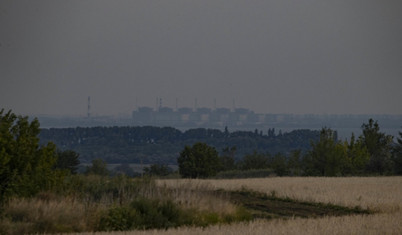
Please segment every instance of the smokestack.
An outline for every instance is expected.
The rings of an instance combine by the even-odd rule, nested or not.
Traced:
[[[91,114],[90,113],[90,106],[91,108],[90,103],[90,96],[88,96],[87,111],[87,118],[90,118]]]
[[[198,108],[197,105],[197,98],[195,98],[194,105],[194,111],[196,112]]]

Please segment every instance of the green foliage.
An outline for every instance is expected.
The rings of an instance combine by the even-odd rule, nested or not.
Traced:
[[[372,119],[370,119],[368,124],[363,123],[362,127],[363,135],[361,136],[361,140],[363,144],[367,149],[370,155],[370,159],[367,170],[371,173],[382,174],[388,174],[392,172],[393,165],[391,151],[392,149],[393,137],[384,133],[380,132],[380,129],[378,123]]]
[[[216,175],[216,174],[220,168],[220,163],[218,153],[215,148],[211,147],[204,143],[195,143],[192,147],[186,146],[180,154],[178,159],[179,171],[180,175],[185,178],[204,178]]]
[[[274,171],[276,175],[280,176],[289,175],[290,173],[288,165],[288,160],[286,156],[280,153],[277,153],[279,154],[275,154],[272,158],[271,156],[269,160],[269,165]]]
[[[144,173],[145,175],[154,176],[166,176],[172,173],[174,171],[166,165],[154,164],[153,164],[149,167],[145,167],[144,169]]]
[[[237,131],[231,132],[227,129],[224,131],[216,129],[210,129],[202,128],[192,129],[182,132],[176,129],[169,127],[154,127],[148,126],[136,127],[122,127],[60,128],[42,129],[40,135],[41,142],[53,141],[57,146],[62,146],[66,149],[70,149],[80,154],[80,158],[81,162],[90,162],[96,158],[100,158],[109,163],[119,164],[124,163],[163,164],[168,165],[177,163],[177,157],[185,146],[191,146],[195,143],[202,142],[221,150],[229,146],[236,146],[236,150],[233,158],[238,159],[254,151],[273,154],[280,152],[286,153],[293,149],[300,149],[304,151],[310,150],[310,141],[314,141],[318,140],[319,132],[314,130],[296,130],[280,135],[263,135],[248,131]]]
[[[312,143],[312,149],[304,160],[305,168],[305,174],[310,175],[332,176],[347,175],[382,174],[389,174],[392,170],[393,163],[391,156],[392,137],[380,132],[378,123],[370,119],[368,124],[362,124],[363,134],[357,141],[352,133],[350,142],[337,142],[333,131],[324,127],[321,132],[320,139],[317,143]]]
[[[72,175],[67,177],[64,183],[64,187],[60,194],[67,195],[71,195],[80,198],[86,202],[90,203],[99,202],[122,205],[125,204],[134,198],[141,196],[141,192],[152,191],[155,187],[154,182],[146,178],[142,179],[133,179],[125,175],[117,175],[111,178],[98,175]]]
[[[336,133],[330,129],[324,127],[321,131],[319,141],[316,143],[312,143],[312,149],[306,157],[306,174],[310,175],[331,176],[338,176],[343,174],[344,169],[347,165],[347,154],[346,150],[343,145],[336,141]]]
[[[86,171],[86,174],[91,174],[103,176],[107,176],[109,175],[109,171],[108,171],[106,162],[101,159],[94,159],[92,162],[92,166],[88,167]]]
[[[240,206],[233,214],[227,214],[221,215],[215,212],[203,211],[198,211],[194,209],[184,209],[170,200],[162,200],[142,198],[137,198],[128,205],[111,208],[103,212],[99,220],[97,231],[124,231],[136,229],[146,230],[147,229],[167,229],[172,227],[187,226],[201,226],[203,227],[220,223],[229,223],[241,221],[248,221],[252,219],[251,213]]]
[[[28,117],[17,116],[10,111],[6,113],[2,109],[0,112],[0,200],[3,201],[12,196],[31,196],[43,190],[48,190],[61,182],[63,176],[62,172],[56,171],[53,168],[57,158],[56,153],[56,148],[54,144],[49,143],[45,146],[40,146],[38,136],[39,132],[39,121],[36,119],[29,123]]]
[[[301,176],[302,174],[303,162],[301,150],[295,150],[291,152],[288,158],[287,164],[288,168],[289,174],[295,176]]]
[[[360,175],[365,174],[366,170],[366,166],[368,165],[370,159],[370,155],[367,149],[362,142],[361,139],[355,140],[355,138],[353,133],[349,144],[345,143],[347,146],[348,165],[348,167],[345,172],[346,174],[351,175]]]
[[[244,170],[257,169],[264,169],[269,167],[269,157],[266,156],[266,155],[258,153],[255,151],[253,152],[255,153],[246,155],[241,162],[239,162],[240,169]]]
[[[76,174],[77,172],[78,166],[80,163],[79,158],[79,154],[71,150],[68,150],[64,151],[57,151],[57,160],[55,166],[56,169],[67,170],[72,174]]]
[[[236,147],[230,147],[232,148],[226,147],[223,149],[223,153],[220,157],[220,159],[221,171],[225,171],[234,170],[236,167],[235,163],[235,159]]]
[[[175,227],[182,225],[181,209],[175,204],[169,200],[165,201],[153,200],[142,198],[133,201],[129,206],[136,211],[139,215],[138,219],[134,227],[138,229],[164,228]]]
[[[136,211],[132,209],[129,207],[115,207],[109,209],[102,214],[99,221],[98,230],[101,231],[125,231],[129,230],[133,228],[135,223],[139,216]]]

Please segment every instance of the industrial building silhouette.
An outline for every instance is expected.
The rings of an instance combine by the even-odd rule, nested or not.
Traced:
[[[265,122],[266,115],[262,114],[257,114],[250,110],[243,108],[236,108],[232,109],[224,108],[217,108],[213,109],[207,108],[190,108],[186,107],[173,109],[168,107],[163,107],[159,107],[154,109],[150,107],[140,107],[133,111],[132,114],[133,121],[140,125],[165,125],[172,126],[191,125],[202,126],[204,125],[221,126],[229,125],[234,126],[240,126],[250,124],[256,124]]]

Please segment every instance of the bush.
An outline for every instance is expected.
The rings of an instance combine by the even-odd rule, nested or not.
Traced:
[[[102,214],[99,222],[98,231],[114,231],[119,230],[121,231],[133,229],[166,229],[170,227],[175,227],[187,224],[191,224],[193,220],[188,217],[189,215],[170,200],[165,201],[148,199],[144,198],[139,198],[127,206],[111,208]]]
[[[140,220],[136,221],[135,228],[142,229],[159,228],[163,228],[176,227],[181,225],[181,219],[180,221],[182,210],[171,201],[166,201],[162,202],[158,200],[152,200],[143,198],[135,200],[131,203],[130,207],[138,212]]]
[[[126,207],[116,207],[108,210],[102,215],[99,221],[99,225],[98,230],[103,231],[121,231],[128,230],[132,229],[133,225],[137,219],[138,215],[135,210],[130,209],[132,208]]]
[[[184,149],[180,154],[177,160],[179,168],[179,172],[182,177],[187,178],[205,178],[213,176],[219,171],[220,167],[220,161],[218,153],[214,147],[209,146],[205,143],[196,143],[191,147],[186,145]]]

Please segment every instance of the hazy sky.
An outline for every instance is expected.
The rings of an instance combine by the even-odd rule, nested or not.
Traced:
[[[30,115],[39,114],[86,115],[87,97],[91,95],[92,113],[100,115],[116,115],[120,113],[129,113],[138,106],[155,106],[157,96],[161,98],[164,106],[174,107],[177,99],[179,107],[193,107],[196,97],[199,107],[214,107],[214,98],[218,107],[232,107],[233,98],[237,107],[249,108],[259,113],[305,113],[402,114],[402,0],[396,0],[216,0],[84,0],[42,1],[0,0],[0,108],[11,109],[16,113]]]

